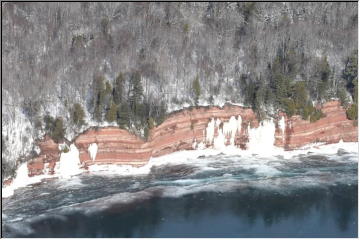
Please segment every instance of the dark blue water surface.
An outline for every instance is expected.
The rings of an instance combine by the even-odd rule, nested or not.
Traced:
[[[357,195],[357,162],[353,159],[358,155],[349,153],[342,153],[341,155],[333,156],[311,154],[299,156],[289,162],[279,158],[270,159],[248,159],[241,164],[242,156],[218,156],[201,160],[203,164],[176,164],[154,167],[147,176],[94,175],[84,174],[68,180],[48,180],[35,186],[19,189],[13,197],[3,200],[3,233],[5,237],[357,237],[358,216]]]

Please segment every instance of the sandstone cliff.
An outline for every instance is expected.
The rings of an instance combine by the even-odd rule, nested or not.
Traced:
[[[80,161],[84,168],[93,164],[123,164],[137,166],[141,166],[147,163],[150,157],[155,157],[181,150],[188,150],[207,147],[221,147],[227,145],[232,145],[244,149],[248,148],[249,138],[249,131],[257,130],[260,125],[254,112],[250,109],[232,105],[227,105],[222,108],[218,107],[203,107],[187,109],[173,113],[160,125],[151,130],[149,140],[145,141],[125,130],[113,127],[90,129],[75,138],[74,142],[80,153]],[[302,120],[300,116],[287,117],[283,112],[278,115],[278,119],[273,121],[274,129],[272,133],[274,141],[270,144],[289,150],[295,149],[314,142],[335,143],[341,140],[348,142],[358,141],[358,128],[353,121],[347,119],[345,110],[338,101],[332,101],[324,104],[321,108],[326,117],[312,123],[307,120]],[[59,159],[60,151],[57,144],[50,137],[46,137],[38,143],[41,150],[40,155],[28,163],[29,172],[30,176],[42,174],[46,172],[53,173],[56,163]],[[92,147],[96,146],[95,151]]]
[[[278,127],[277,129],[275,146],[283,147],[288,150],[296,149],[304,145],[316,142],[335,143],[341,139],[346,142],[354,142],[358,141],[358,130],[357,126],[354,126],[354,121],[348,120],[344,109],[338,101],[331,101],[324,104],[321,108],[322,111],[326,116],[317,121],[312,123],[307,120],[302,120],[300,116],[292,116],[290,119],[283,114],[286,124],[284,136]]]

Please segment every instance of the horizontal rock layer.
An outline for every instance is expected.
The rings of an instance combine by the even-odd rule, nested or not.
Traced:
[[[58,162],[60,157],[60,153],[58,144],[53,141],[49,136],[45,136],[43,140],[37,142],[38,145],[41,151],[39,156],[29,161],[27,164],[29,171],[29,176],[31,176],[40,175],[46,173],[53,174],[56,164],[56,162]]]
[[[160,156],[181,150],[189,150],[199,146],[210,147],[214,145],[214,140],[220,133],[224,135],[224,144],[229,145],[231,141],[239,148],[246,149],[249,139],[248,128],[257,128],[259,123],[252,109],[231,105],[227,105],[222,108],[218,107],[202,107],[187,109],[173,113],[160,125],[151,129],[148,142],[143,140],[125,130],[113,127],[90,129],[78,136],[74,142],[80,153],[80,161],[84,168],[93,164],[120,164],[136,166],[141,166],[147,163],[150,158]],[[321,108],[326,117],[312,123],[307,120],[302,120],[300,116],[287,117],[284,113],[280,113],[276,122],[275,139],[274,145],[289,150],[295,149],[308,144],[316,142],[335,143],[342,139],[344,141],[358,141],[358,130],[353,121],[347,119],[345,110],[338,101],[332,101],[324,104]],[[30,176],[42,174],[45,172],[52,173],[60,155],[58,144],[46,136],[43,141],[38,142],[41,152],[39,156],[28,163],[29,172]],[[232,133],[223,131],[223,126],[234,116],[239,122],[240,126]],[[208,138],[206,130],[212,119],[217,120],[213,131],[213,138]],[[96,156],[92,158],[89,149],[90,145],[95,143],[97,147]],[[284,118],[284,126],[280,126],[279,122],[282,117]]]
[[[323,104],[321,109],[325,116],[317,121],[312,123],[308,120],[302,120],[300,116],[293,116],[289,118],[284,115],[286,123],[286,130],[285,136],[281,135],[281,130],[277,129],[275,137],[276,137],[275,145],[283,147],[288,150],[292,150],[308,144],[317,142],[332,143],[337,143],[341,139],[345,142],[354,142],[358,141],[358,127],[354,125],[354,121],[348,120],[346,114],[345,110],[338,101],[333,101]]]

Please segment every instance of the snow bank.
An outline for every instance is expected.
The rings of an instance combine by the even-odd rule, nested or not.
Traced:
[[[22,187],[39,182],[44,178],[48,176],[47,175],[43,175],[31,177],[28,176],[28,172],[27,163],[22,163],[18,169],[17,168],[16,176],[10,185],[2,188],[2,198],[6,198],[11,196],[12,194],[13,196],[14,190],[15,190]]]
[[[55,174],[51,175],[47,173],[41,175],[30,177],[28,176],[28,172],[27,163],[23,163],[17,170],[16,176],[10,185],[2,188],[2,198],[7,198],[14,194],[14,190],[29,185],[39,182],[45,178],[53,178],[57,177],[62,178],[67,178],[79,174],[84,171],[80,167],[79,151],[73,143],[70,147],[69,152],[65,153],[63,152],[60,157],[60,161],[56,165],[55,170]]]

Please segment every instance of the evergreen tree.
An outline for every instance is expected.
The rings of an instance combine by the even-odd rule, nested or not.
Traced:
[[[245,85],[245,89],[244,93],[245,93],[244,99],[245,105],[252,107],[256,106],[254,105],[256,96],[256,88],[255,84],[250,83]]]
[[[277,100],[277,101],[281,107],[284,107],[284,103],[283,100],[289,97],[291,91],[290,90],[291,81],[290,78],[282,74],[277,74],[274,76],[275,88],[275,96]]]
[[[343,78],[345,79],[346,83],[346,87],[350,92],[352,96],[353,100],[353,105],[352,103],[350,107],[349,106],[346,112],[348,119],[355,120],[359,119],[358,118],[358,80],[357,76],[358,72],[358,61],[357,50],[356,50],[348,57],[343,74]],[[338,94],[341,101],[344,106],[346,107],[349,102],[346,98],[346,94],[345,89],[341,89]],[[357,120],[355,123],[357,124]]]
[[[140,73],[137,72],[133,74],[132,81],[132,86],[129,99],[130,105],[133,112],[134,113],[136,113],[143,95],[143,88],[142,86]]]
[[[285,98],[283,99],[282,100],[283,108],[285,112],[289,117],[293,116],[296,112],[296,107],[294,102],[293,99]]]
[[[329,86],[329,78],[331,71],[329,64],[327,60],[327,58],[325,55],[320,62],[317,67],[318,71],[317,76],[318,74],[317,91],[317,95],[319,100],[324,99],[326,95],[326,91],[328,90]]]
[[[324,56],[321,61],[319,65],[320,78],[323,82],[327,82],[329,78],[331,70],[326,56]]]
[[[118,125],[124,128],[125,126],[129,126],[130,120],[130,111],[129,107],[127,103],[122,103],[118,109]]]
[[[119,73],[119,74],[116,79],[115,82],[113,90],[113,99],[115,103],[116,104],[120,104],[122,101],[123,87],[124,81],[122,73]]]
[[[64,138],[65,132],[65,128],[63,126],[63,122],[62,118],[59,117],[55,119],[53,133],[52,131],[52,135],[51,135],[55,142],[59,142],[60,141]]]
[[[347,109],[346,114],[347,112],[347,117],[351,120],[357,120],[358,118],[358,84],[357,77],[355,77],[352,82],[354,86],[353,95],[353,99],[354,101],[352,105]],[[357,122],[356,123],[357,125]]]
[[[148,125],[145,125],[144,130],[144,136],[145,140],[147,140],[149,136],[149,129]]]
[[[54,127],[54,123],[55,121],[53,117],[49,115],[45,115],[44,117],[45,129],[46,133],[51,135],[50,133],[53,131]]]
[[[106,113],[105,117],[106,121],[110,122],[114,122],[117,118],[117,111],[118,107],[115,103],[111,103],[111,105],[109,109]]]
[[[196,105],[198,105],[199,98],[201,94],[201,89],[198,75],[194,80],[192,85],[194,98],[195,104]]]
[[[263,119],[265,117],[265,113],[262,108],[262,107],[265,102],[266,93],[266,89],[264,85],[262,83],[259,88],[257,90],[255,96],[255,101],[254,105],[255,111],[256,111],[259,118],[259,119]]]
[[[93,82],[94,90],[94,117],[98,122],[102,121],[102,114],[104,106],[104,102],[106,94],[105,86],[103,77],[96,77],[94,83]]]
[[[150,117],[147,122],[148,122],[149,129],[150,129],[154,128],[156,124],[155,123],[154,119],[151,117]]]
[[[79,127],[83,125],[85,122],[84,123],[84,118],[85,114],[83,109],[81,105],[82,104],[76,103],[73,106],[72,110],[71,108],[71,115],[73,123]]]
[[[358,72],[358,57],[357,50],[355,50],[348,58],[346,63],[345,68],[343,72],[343,76],[346,81],[347,87],[350,91],[351,90],[355,87],[354,86],[353,82],[354,78],[357,78]]]
[[[293,87],[292,94],[293,99],[297,108],[303,108],[305,105],[308,99],[308,95],[306,91],[306,85],[304,81],[300,81],[302,82],[296,82]]]
[[[345,87],[340,87],[337,92],[337,96],[339,99],[341,103],[341,105],[346,107],[349,103],[349,100],[348,100]]]
[[[355,103],[358,103],[358,79],[359,78],[355,77],[352,82],[354,86],[353,95],[353,99]]]
[[[112,88],[111,84],[107,81],[106,80],[105,89],[105,94],[108,95],[112,93]]]
[[[357,104],[352,104],[347,110],[346,112],[348,119],[353,120],[357,120],[358,118],[358,109]]]

